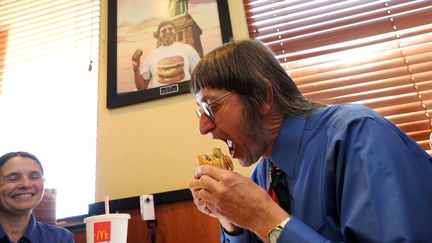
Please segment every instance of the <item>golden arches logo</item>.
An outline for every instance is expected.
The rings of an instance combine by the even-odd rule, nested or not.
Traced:
[[[109,234],[110,233],[105,230],[100,230],[96,232],[95,235],[96,242],[103,241],[109,241],[110,239]]]
[[[106,242],[112,240],[110,239],[111,227],[111,222],[107,221],[103,222],[98,222],[94,224],[94,242]]]

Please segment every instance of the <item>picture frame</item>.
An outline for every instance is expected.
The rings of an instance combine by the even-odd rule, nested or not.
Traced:
[[[157,33],[158,24],[164,19],[174,20],[178,23],[182,20],[181,28],[193,28],[189,26],[195,25],[202,30],[201,39],[196,39],[193,45],[191,44],[201,57],[217,47],[232,40],[232,30],[227,0],[189,0],[183,1],[189,5],[187,11],[173,17],[164,17],[156,16],[152,13],[160,11],[161,6],[156,7],[159,9],[152,9],[151,6],[155,6],[165,2],[168,10],[169,7],[167,2],[183,2],[172,0],[148,0],[144,1],[138,0],[108,0],[108,28],[107,73],[107,108],[112,109],[177,95],[190,92],[189,87],[190,80],[186,79],[181,81],[156,87],[150,87],[144,90],[139,90],[135,87],[133,66],[132,61],[133,50],[137,48],[144,48],[147,50],[158,48],[159,43],[154,33]],[[129,17],[136,16],[133,11],[141,12],[143,17]],[[144,52],[140,59],[142,64],[145,57],[146,51],[142,51]],[[149,37],[149,29],[152,29],[153,39]],[[202,49],[197,49],[197,43],[201,45]],[[172,6],[169,11],[169,14],[173,14]],[[141,40],[139,36],[148,36]],[[185,27],[184,21],[190,23]],[[211,16],[217,16],[216,20]],[[176,23],[176,31],[179,31]],[[188,31],[189,36],[191,31]]]

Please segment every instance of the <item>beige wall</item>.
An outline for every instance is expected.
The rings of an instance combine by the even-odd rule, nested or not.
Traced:
[[[96,201],[102,201],[106,194],[112,199],[122,198],[188,188],[188,184],[192,177],[197,164],[196,155],[200,152],[209,152],[212,146],[219,146],[227,153],[227,148],[224,143],[212,140],[209,136],[200,136],[198,129],[198,120],[194,112],[196,106],[194,96],[190,94],[185,94],[110,110],[106,109],[107,52],[107,1],[102,1],[100,73],[98,111],[96,187]],[[247,38],[247,30],[241,1],[235,0],[228,0],[233,31],[235,41]],[[235,160],[235,171],[247,176],[251,174],[252,168],[241,168]]]

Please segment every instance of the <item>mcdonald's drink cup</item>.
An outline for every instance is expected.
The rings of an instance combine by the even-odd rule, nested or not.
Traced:
[[[108,242],[113,243],[127,243],[128,220],[130,219],[130,214],[123,214],[117,213],[115,214],[105,214],[93,216],[88,217],[83,220],[86,225],[86,243],[106,243]]]

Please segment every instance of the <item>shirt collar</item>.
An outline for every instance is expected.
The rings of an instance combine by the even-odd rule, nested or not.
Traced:
[[[1,226],[0,227],[0,239],[1,239],[6,236],[6,234]]]
[[[37,242],[37,235],[36,235],[38,231],[36,229],[36,220],[33,214],[32,214],[27,228],[22,238],[26,238],[31,242]],[[6,235],[6,234],[1,226],[0,227],[0,239],[4,238]]]
[[[297,157],[301,139],[304,129],[306,121],[306,116],[287,116],[284,121],[276,140],[270,157],[270,161],[275,165],[282,169],[289,177],[295,177],[295,169],[297,162]]]
[[[38,231],[36,229],[36,220],[33,214],[32,213],[29,224],[26,231],[25,232],[23,236],[24,237],[30,240],[30,242],[36,242],[38,238],[37,235]]]

